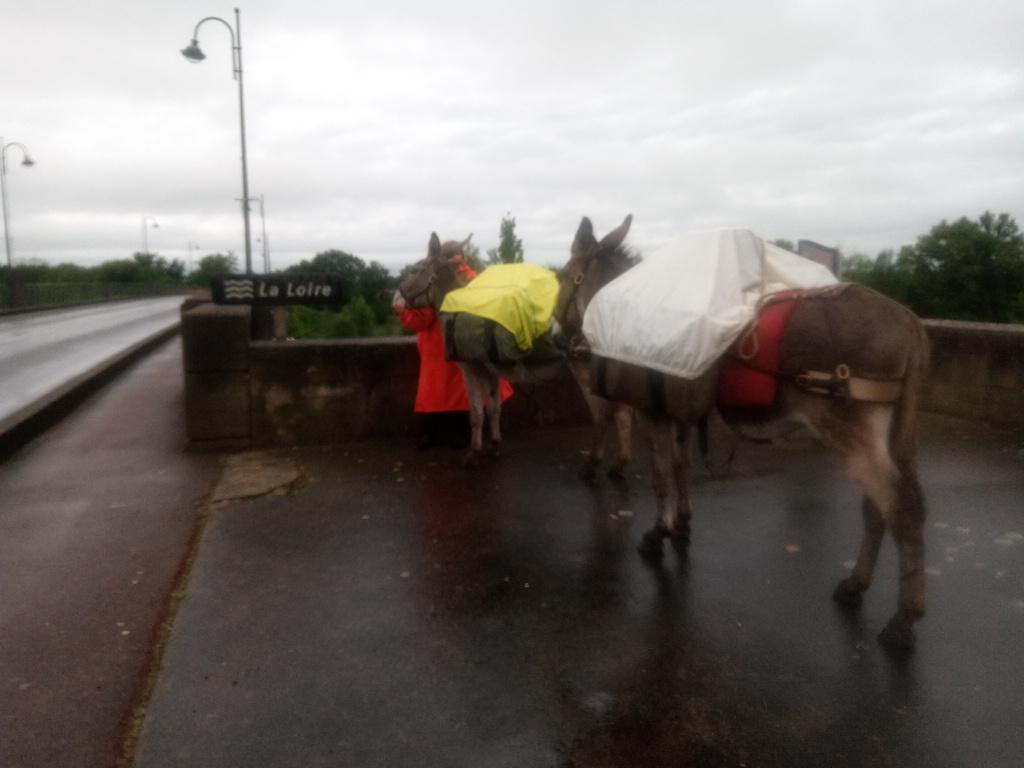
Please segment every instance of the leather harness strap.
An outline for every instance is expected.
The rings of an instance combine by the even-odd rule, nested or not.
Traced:
[[[759,350],[757,315],[741,335],[732,352],[726,356],[736,363],[776,378],[789,380],[805,391],[830,397],[883,404],[899,401],[903,391],[904,378],[879,379],[853,375],[848,365],[840,362],[833,371],[802,370],[796,371],[774,370],[762,367],[752,362]],[[758,306],[757,313],[769,305],[782,301],[799,302],[807,298],[819,297],[832,298],[841,294],[848,287],[847,282],[813,289],[799,289],[780,292],[763,297]]]
[[[847,365],[841,364],[832,372],[809,370],[794,371],[775,370],[756,365],[738,355],[728,355],[729,359],[740,365],[779,379],[790,381],[805,391],[830,397],[882,404],[897,402],[903,394],[904,379],[876,379],[852,375]]]
[[[834,372],[812,371],[805,371],[789,376],[796,385],[808,392],[858,401],[883,404],[897,402],[902,395],[904,383],[902,379],[870,379],[851,375],[848,366],[841,363]]]

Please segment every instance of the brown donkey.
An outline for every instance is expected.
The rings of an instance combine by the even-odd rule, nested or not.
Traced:
[[[861,285],[839,283],[836,287],[810,292],[797,303],[782,339],[776,404],[756,412],[722,410],[727,422],[741,428],[746,418],[755,423],[799,421],[841,456],[847,472],[863,492],[864,535],[854,569],[837,587],[833,596],[844,607],[856,608],[871,582],[884,532],[891,531],[898,549],[900,579],[898,609],[878,638],[890,651],[903,652],[913,649],[913,623],[925,613],[925,582],[923,528],[925,508],[916,468],[917,407],[928,360],[928,341],[920,320],[905,307]],[[688,543],[691,514],[688,489],[688,429],[715,407],[718,363],[696,380],[684,380],[613,360],[602,360],[593,367],[597,393],[630,403],[644,415],[651,452],[658,520],[639,545],[645,556],[660,557],[665,538],[681,548]],[[598,290],[617,274],[618,252],[632,221],[628,216],[621,226],[599,242],[587,217],[582,220],[571,248],[571,258],[562,276],[556,318],[564,335],[580,340],[584,309]]]
[[[558,374],[562,364],[560,360],[535,366],[522,364],[514,366],[474,362],[458,362],[465,380],[470,407],[471,445],[463,463],[468,467],[476,466],[484,454],[483,430],[486,422],[489,433],[489,452],[496,457],[501,443],[500,420],[501,405],[499,383],[502,378],[515,382]],[[610,402],[591,393],[589,385],[589,365],[569,353],[568,362],[588,404],[595,427],[591,448],[582,476],[589,482],[594,480],[604,457],[606,443],[613,428],[617,438],[615,455],[608,472],[610,478],[624,480],[624,468],[632,459],[632,436],[633,410],[628,405]],[[431,233],[427,257],[415,264],[397,289],[410,307],[432,307],[438,314],[447,292],[465,285],[465,279],[452,263],[455,256],[463,255],[472,235],[462,242],[447,241],[442,244],[436,233]]]

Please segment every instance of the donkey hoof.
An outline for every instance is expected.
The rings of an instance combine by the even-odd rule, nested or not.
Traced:
[[[651,530],[644,534],[638,547],[638,551],[646,560],[659,561],[663,555],[663,534],[656,530]]]
[[[626,484],[626,475],[623,466],[617,465],[612,465],[607,472],[607,477],[614,483],[622,485]]]
[[[669,540],[674,550],[678,553],[687,553],[690,542],[690,534],[689,525],[678,529],[670,534]]]
[[[598,473],[597,471],[600,463],[588,460],[580,470],[579,475],[580,479],[585,483],[589,485],[595,485],[598,480]]]
[[[500,457],[501,440],[492,440],[489,446],[487,453],[490,458],[496,459]]]
[[[842,608],[848,610],[855,610],[860,608],[863,598],[863,590],[856,585],[852,584],[849,579],[843,579],[837,585],[833,593],[833,600]]]
[[[878,642],[890,655],[896,658],[905,658],[912,654],[915,648],[916,638],[911,623],[898,615],[893,617],[878,636]]]
[[[463,456],[462,465],[465,469],[474,469],[479,468],[481,461],[481,452],[472,449]]]

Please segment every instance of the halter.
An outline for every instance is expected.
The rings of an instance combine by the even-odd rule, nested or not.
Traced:
[[[584,356],[590,351],[582,332],[582,321],[584,313],[581,307],[576,306],[577,312],[580,318],[580,327],[573,336],[568,338],[568,347],[567,352],[570,357]],[[572,287],[565,301],[564,305],[567,315],[569,307],[576,304],[578,291],[586,276],[586,269],[574,276]]]
[[[408,294],[399,287],[399,293],[408,304],[410,304],[417,299],[432,290],[436,275],[436,271],[430,275],[430,276],[425,287],[413,294]]]

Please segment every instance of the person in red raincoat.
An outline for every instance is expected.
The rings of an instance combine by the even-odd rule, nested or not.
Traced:
[[[417,446],[422,450],[446,443],[454,447],[465,447],[468,443],[470,426],[468,417],[469,403],[462,372],[457,365],[446,360],[441,325],[433,308],[408,308],[401,297],[397,297],[392,305],[404,327],[417,333],[417,344],[420,360],[420,367],[414,412],[423,414],[424,433]],[[464,263],[464,255],[460,253],[452,259],[460,272],[471,281],[478,274]],[[506,400],[513,392],[507,381],[502,381],[502,401]]]

